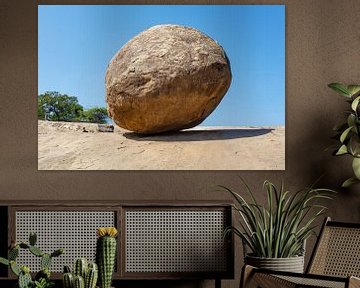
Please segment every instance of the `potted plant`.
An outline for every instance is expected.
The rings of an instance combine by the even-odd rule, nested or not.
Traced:
[[[99,270],[99,288],[111,288],[112,277],[114,270],[115,263],[116,257],[116,249],[117,243],[116,239],[118,232],[115,227],[101,227],[97,229],[97,236],[98,236],[96,248],[96,260]]]
[[[305,188],[295,193],[290,193],[290,191],[285,191],[283,183],[279,189],[269,181],[264,181],[264,188],[267,194],[267,201],[266,206],[260,204],[256,199],[253,193],[242,179],[245,186],[245,190],[252,200],[247,202],[244,197],[230,189],[224,186],[220,186],[232,195],[237,203],[232,206],[240,216],[239,227],[227,227],[225,234],[231,232],[240,237],[245,248],[244,253],[245,263],[256,267],[281,271],[298,272],[302,273],[304,268],[304,250],[305,242],[314,232],[316,219],[325,213],[326,207],[318,204],[318,200],[323,199],[331,199],[331,195],[334,191],[326,189]],[[250,253],[246,252],[250,249]]]
[[[5,265],[10,266],[11,271],[18,277],[18,288],[49,288],[54,286],[54,282],[50,280],[51,271],[50,273],[50,266],[54,257],[58,257],[64,253],[64,249],[58,249],[50,253],[46,253],[41,250],[36,244],[37,240],[37,235],[34,233],[30,233],[29,239],[29,243],[21,242],[18,243],[14,242],[11,245],[8,252],[8,259],[0,257],[0,263]],[[20,266],[16,261],[21,249],[27,250],[33,255],[40,258],[40,266],[41,270],[36,274],[33,280],[30,272],[30,268],[25,265]]]
[[[96,288],[96,285],[98,277],[98,267],[96,263],[90,262],[85,258],[77,258],[74,264],[73,272],[69,266],[64,266],[64,271],[62,279],[63,281],[63,288],[73,288],[77,287],[82,288]]]
[[[332,89],[342,96],[346,97],[347,101],[350,105],[350,110],[346,112],[347,116],[346,121],[334,127],[334,129],[337,133],[336,138],[338,138],[340,143],[339,147],[334,151],[334,155],[339,156],[349,154],[352,158],[352,166],[354,174],[354,177],[352,177],[343,182],[342,187],[347,187],[356,184],[360,183],[360,109],[359,105],[360,99],[360,85],[346,85],[338,83],[332,83],[327,86]]]
[[[117,243],[116,239],[118,232],[115,227],[99,227],[96,232],[98,237],[96,248],[96,263],[90,262],[85,258],[79,258],[75,261],[73,270],[68,266],[64,266],[63,281],[63,288],[95,288],[97,283],[99,288],[114,288],[111,286],[116,258],[116,249]]]

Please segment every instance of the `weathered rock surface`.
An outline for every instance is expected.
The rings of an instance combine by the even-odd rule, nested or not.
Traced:
[[[151,28],[134,37],[118,51],[109,64],[106,74],[106,98],[109,114],[118,126],[138,133],[149,134],[180,130],[193,127],[199,124],[215,109],[222,99],[231,83],[231,75],[230,64],[223,49],[213,40],[196,29],[174,25],[159,25]]]

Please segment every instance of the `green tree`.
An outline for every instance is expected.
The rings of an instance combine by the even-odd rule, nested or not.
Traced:
[[[83,112],[83,108],[78,102],[77,97],[73,96],[69,96],[65,94],[61,94],[55,91],[49,91],[38,96],[38,119],[43,119],[55,121],[78,121]]]
[[[108,113],[106,108],[102,107],[96,107],[83,111],[82,116],[82,120],[87,122],[103,124],[107,123]]]

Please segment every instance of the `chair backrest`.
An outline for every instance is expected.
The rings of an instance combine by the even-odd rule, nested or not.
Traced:
[[[307,273],[322,275],[337,276],[353,276],[360,277],[360,224],[351,223],[333,222],[330,218],[326,218],[321,230],[321,232],[310,260]]]

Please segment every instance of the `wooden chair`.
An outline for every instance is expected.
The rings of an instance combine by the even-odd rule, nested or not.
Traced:
[[[240,287],[245,288],[251,288],[300,287],[318,287],[341,288],[353,288],[360,287],[360,224],[344,223],[331,221],[331,218],[326,218],[323,225],[305,274],[286,272],[282,272],[260,269],[247,265],[243,268]]]

